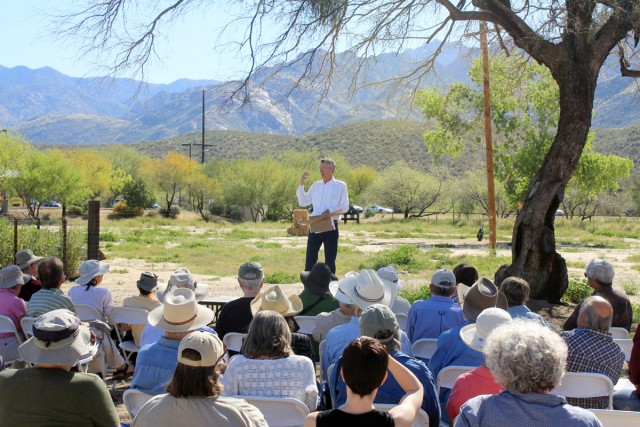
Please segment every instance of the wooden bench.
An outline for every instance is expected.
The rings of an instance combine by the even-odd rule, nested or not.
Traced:
[[[358,225],[359,223],[359,219],[360,213],[354,212],[353,213],[349,213],[343,214],[342,219],[345,225],[347,222],[348,221],[356,221]]]

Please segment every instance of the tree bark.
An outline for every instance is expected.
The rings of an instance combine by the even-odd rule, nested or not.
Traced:
[[[500,267],[496,275],[497,285],[508,276],[518,276],[528,281],[531,289],[531,298],[559,302],[568,285],[566,262],[556,251],[554,228],[555,213],[564,197],[564,189],[576,168],[586,142],[591,123],[593,102],[598,72],[593,70],[593,66],[588,55],[583,56],[567,48],[563,62],[553,75],[560,87],[560,115],[557,134],[529,191],[522,208],[518,213],[514,227],[512,241],[512,265]]]

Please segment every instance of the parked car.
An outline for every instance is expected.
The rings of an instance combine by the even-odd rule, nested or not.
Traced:
[[[349,206],[349,210],[346,212],[350,214],[355,213],[361,213],[363,212],[363,208],[360,206],[354,204],[350,204]]]
[[[564,211],[563,211],[559,209],[557,211],[556,209],[555,216],[565,216],[565,215]]]
[[[375,213],[392,214],[393,210],[391,209],[376,205],[366,208],[366,211]]]
[[[160,206],[159,204],[154,202],[150,207],[153,209],[157,209],[161,207]]]
[[[45,201],[43,204],[44,207],[54,207],[58,208],[63,206],[58,202],[49,200],[51,201]]]

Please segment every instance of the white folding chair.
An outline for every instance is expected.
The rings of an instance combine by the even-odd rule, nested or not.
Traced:
[[[439,371],[437,379],[437,388],[438,396],[440,393],[440,389],[445,388],[452,389],[455,382],[459,376],[476,368],[471,366],[448,366]]]
[[[411,427],[429,427],[429,418],[427,414],[424,410],[420,409],[415,417]],[[374,402],[373,404],[376,409],[387,412],[398,404],[394,404],[376,403]]]
[[[254,406],[258,408],[263,415],[269,427],[300,427],[304,425],[304,420],[310,411],[304,403],[296,399],[290,398],[267,397],[257,396],[231,396],[239,399],[243,399]]]
[[[27,339],[33,336],[33,325],[37,317],[33,317],[25,316],[20,320],[21,324],[21,327],[24,334]]]
[[[236,352],[240,352],[242,345],[243,341],[247,334],[234,332],[230,332],[224,335],[223,342],[227,347],[227,350],[235,351]]]
[[[114,323],[123,323],[131,325],[143,325],[147,324],[148,311],[141,308],[115,306],[111,308],[110,316]],[[123,350],[125,357],[127,363],[133,353],[139,352],[140,348],[133,340],[127,341],[123,341],[123,336],[118,327],[115,328],[118,340],[118,346]]]
[[[395,313],[396,319],[401,330],[406,331],[406,328],[408,319],[408,315],[405,313]]]
[[[620,346],[625,356],[625,361],[628,362],[630,361],[632,348],[633,348],[633,340],[631,339],[614,339],[613,341]]]
[[[609,401],[608,405],[608,409],[613,409],[613,394],[614,386],[610,378],[603,374],[582,372],[565,372],[560,384],[550,391],[551,394],[573,398],[583,398],[602,397],[607,396]]]
[[[96,307],[86,304],[74,304],[78,318],[82,321],[103,320],[102,316],[99,312]]]
[[[300,328],[297,332],[300,333],[310,335],[312,334],[315,326],[316,316],[294,316],[295,321],[296,321]]]
[[[319,379],[321,384],[325,383],[323,382],[329,379],[325,378],[324,379],[322,368],[322,356],[323,350],[327,339],[323,339],[319,344],[319,361],[318,363],[320,368],[319,371]]]
[[[139,411],[149,399],[153,397],[153,395],[148,394],[136,389],[127,389],[123,395],[123,401],[132,421],[135,416],[136,416]]]
[[[640,425],[640,412],[615,410],[593,409],[589,409],[589,411],[593,412],[603,425],[605,427],[628,427]]]
[[[415,341],[412,345],[412,349],[413,357],[429,360],[435,352],[437,348],[437,344],[438,338],[423,338]]]
[[[12,320],[8,316],[0,315],[0,333],[12,333],[17,338],[18,344],[22,344],[23,340],[15,325]],[[16,359],[8,360],[4,360],[4,363],[9,365],[22,359],[18,358]]]
[[[625,328],[619,327],[611,327],[609,331],[612,335],[613,340],[614,339],[628,339],[629,337],[629,330],[628,332]]]

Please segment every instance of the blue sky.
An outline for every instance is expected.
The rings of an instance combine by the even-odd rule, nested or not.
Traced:
[[[93,76],[99,74],[95,71],[96,57],[79,57],[78,46],[69,41],[55,38],[50,32],[51,18],[47,15],[54,14],[59,9],[67,8],[75,0],[2,0],[0,4],[0,14],[3,18],[0,27],[0,65],[7,67],[22,65],[32,68],[48,66],[70,76],[79,77]],[[148,71],[147,80],[153,83],[169,83],[180,78],[224,80],[241,76],[244,69],[243,62],[235,56],[216,47],[219,28],[230,20],[229,16],[216,8],[211,8],[205,13],[198,11],[175,21],[167,38],[158,45],[162,63],[154,63]]]

